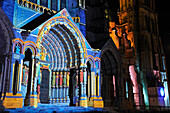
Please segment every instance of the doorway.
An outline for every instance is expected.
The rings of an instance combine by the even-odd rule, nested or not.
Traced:
[[[18,75],[19,69],[18,71],[19,67],[19,63],[16,59],[15,64],[14,73],[13,86],[13,95],[16,95],[17,94],[18,86]]]
[[[49,79],[50,81],[49,77],[50,73],[47,69],[43,69],[42,72],[42,77],[40,89],[40,103],[49,103],[50,99],[49,101]]]
[[[102,85],[101,83],[102,87],[101,91],[102,93],[102,97],[104,102],[104,106],[107,107],[115,106],[114,105],[114,91],[113,80],[113,76],[105,75],[103,75],[102,80]]]
[[[90,100],[92,92],[91,89],[91,81],[92,83],[91,78],[91,65],[89,61],[87,63],[87,78],[86,91],[87,96],[88,100]]]
[[[76,92],[77,90],[76,91],[77,87],[77,82],[76,69],[72,69],[70,70],[70,74],[69,87],[69,94],[70,102],[70,106],[76,106],[76,101],[78,93],[77,95],[78,92]]]
[[[117,61],[114,56],[112,52],[109,50],[102,52],[101,61],[101,94],[104,102],[104,106],[107,107],[117,106],[116,103],[117,100],[119,95],[117,94],[118,88],[117,82],[118,82],[117,76],[114,76],[119,74],[117,74],[118,72],[118,65]]]

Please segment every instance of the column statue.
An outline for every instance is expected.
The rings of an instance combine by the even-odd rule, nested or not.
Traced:
[[[15,53],[20,54],[20,48],[19,44],[16,44],[15,49]]]

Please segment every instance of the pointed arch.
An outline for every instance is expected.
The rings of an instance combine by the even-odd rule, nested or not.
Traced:
[[[86,65],[85,62],[85,57],[87,53],[83,35],[81,33],[77,27],[67,18],[63,16],[61,17],[55,17],[46,22],[39,31],[37,41],[37,45],[39,48],[40,44],[45,46],[46,49],[48,47],[43,43],[46,43],[46,45],[49,45],[51,50],[53,54],[52,54],[55,59],[53,60],[57,62],[57,66],[55,63],[55,65],[53,64],[54,67],[52,69],[56,70],[57,69],[66,70],[70,68],[79,66],[82,67]],[[53,52],[54,50],[55,52],[55,53]],[[53,61],[52,63],[54,63]],[[55,42],[57,43],[54,43]]]

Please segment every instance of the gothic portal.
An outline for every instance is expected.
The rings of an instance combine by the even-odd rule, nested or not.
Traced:
[[[1,80],[4,79],[11,80],[1,84],[9,84],[6,90],[2,92],[2,96],[4,96],[3,105],[7,108],[18,108],[26,106],[32,106],[37,107],[39,103],[44,103],[67,106],[69,105],[76,106],[81,106],[85,107],[89,106],[96,107],[103,107],[103,102],[102,100],[100,86],[101,86],[100,81],[101,78],[100,73],[100,55],[101,51],[99,50],[92,49],[86,40],[84,36],[84,31],[83,16],[81,19],[81,25],[80,22],[80,18],[78,17],[72,18],[67,10],[64,5],[66,3],[61,3],[61,7],[56,11],[48,9],[46,5],[42,6],[45,1],[41,0],[39,7],[35,1],[17,0],[9,6],[14,7],[14,13],[13,20],[14,27],[9,29],[13,29],[14,36],[13,34],[14,39],[10,39],[11,43],[11,49],[12,55],[11,68],[11,73],[9,73],[8,79],[3,77],[7,74],[1,74]],[[81,5],[82,9],[78,9],[83,13],[84,11],[83,7],[84,2],[76,5]],[[2,1],[2,8],[5,3],[10,3],[7,1]],[[25,16],[23,11],[30,11]],[[72,1],[73,6],[76,2]],[[27,15],[32,15],[28,21],[29,16]],[[67,4],[69,8],[71,3]],[[24,9],[25,6],[28,9]]]

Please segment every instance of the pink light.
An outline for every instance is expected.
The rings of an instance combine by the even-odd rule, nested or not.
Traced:
[[[156,75],[156,70],[153,70],[154,75]]]
[[[158,71],[154,70],[153,71],[154,75],[157,77],[159,77],[160,76],[159,71],[158,69]]]
[[[154,70],[153,69],[154,76],[156,76],[158,78],[160,79],[157,81],[161,82],[159,70],[158,71]]]
[[[116,91],[115,80],[115,76],[113,74],[113,79],[114,91],[114,97],[116,97]]]
[[[129,66],[129,68],[130,76],[134,86],[138,85],[137,80],[137,76],[135,70],[134,71],[134,66]]]
[[[139,105],[139,93],[138,88],[137,75],[134,69],[134,65],[130,66],[129,67],[130,77],[132,81],[133,85],[134,101],[135,100],[136,105]]]

